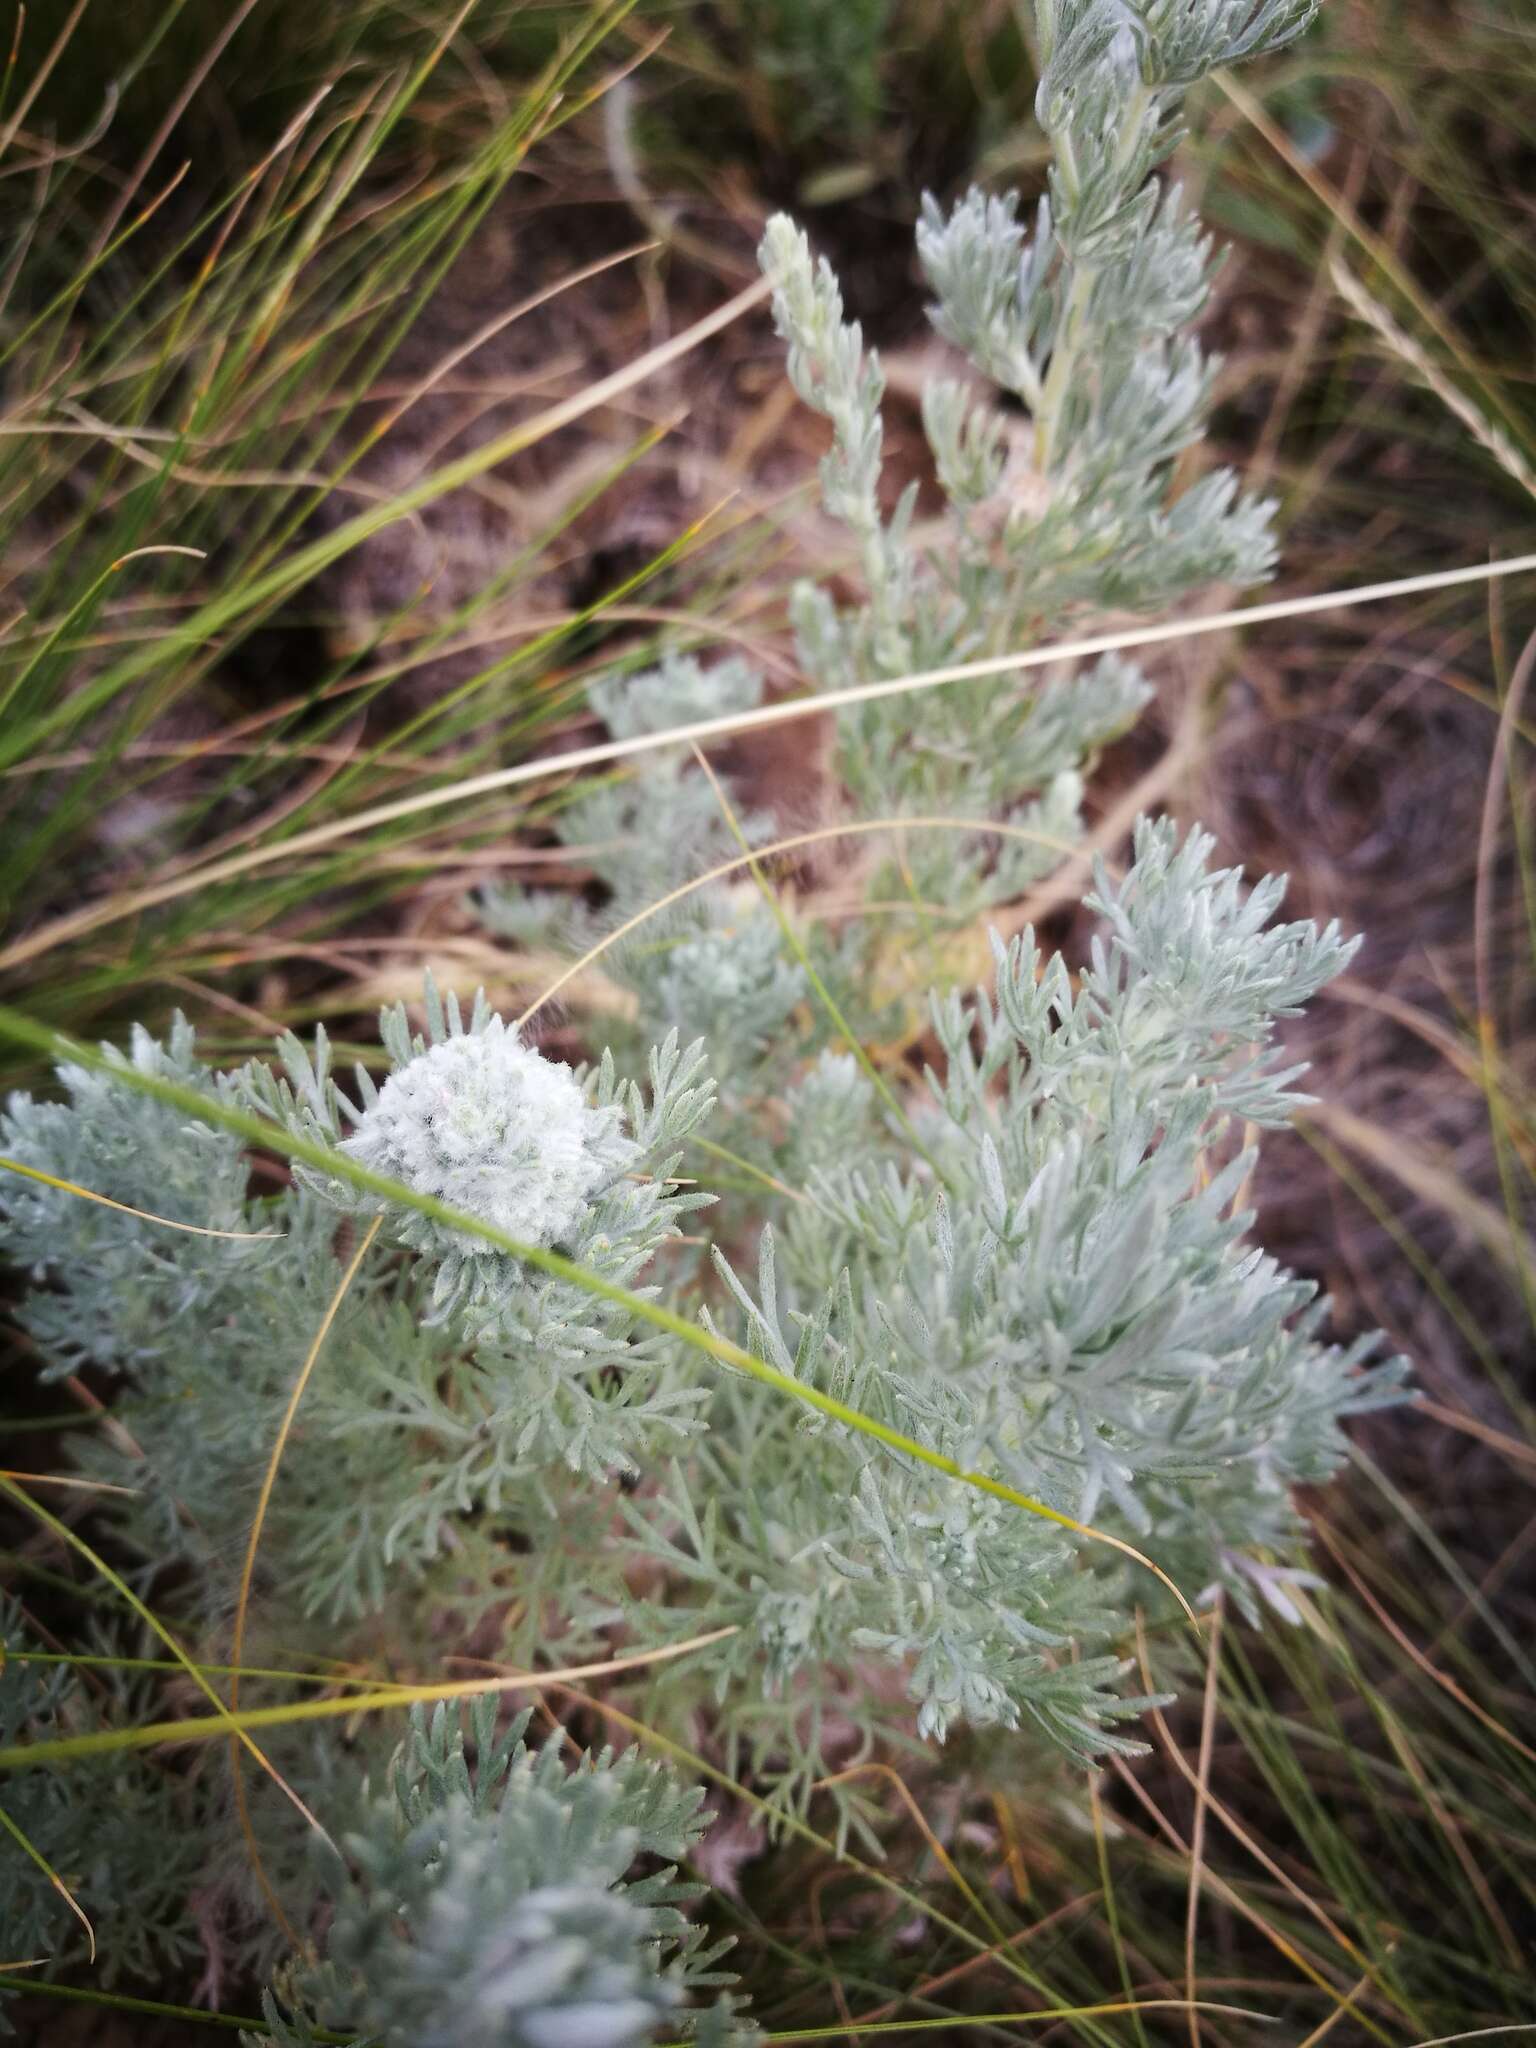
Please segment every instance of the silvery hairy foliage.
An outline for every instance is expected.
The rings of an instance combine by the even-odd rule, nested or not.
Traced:
[[[927,200],[916,238],[937,332],[967,358],[967,374],[929,379],[922,414],[946,511],[932,535],[919,520],[915,481],[886,509],[880,360],[845,317],[836,277],[787,218],[771,222],[762,250],[795,389],[833,425],[821,483],[828,512],[850,531],[866,593],[860,604],[840,608],[821,584],[804,584],[794,600],[803,668],[828,690],[1008,653],[1094,609],[1166,606],[1213,582],[1252,584],[1271,570],[1271,504],[1241,495],[1231,471],[1214,467],[1171,494],[1172,466],[1204,433],[1215,369],[1188,330],[1208,298],[1214,252],[1178,191],[1153,175],[1178,142],[1184,94],[1215,67],[1283,46],[1308,23],[1314,0],[1210,0],[1191,8],[1107,0],[1046,0],[1036,10],[1041,73],[1035,112],[1052,153],[1048,191],[1026,222],[1015,198],[972,191],[948,211]],[[1143,678],[1113,658],[1083,677],[1013,692],[995,682],[864,703],[839,712],[845,780],[861,811],[1010,817],[1053,838],[1077,809],[1077,765],[1132,719],[1147,695]],[[918,893],[935,876],[942,902],[1006,897],[1053,863],[1047,847],[974,848],[967,863],[950,842],[911,848]]]
[[[327,1904],[323,1959],[294,1963],[265,2002],[265,2015],[279,2041],[313,2045],[327,2026],[390,2048],[638,2048],[658,2027],[709,2048],[746,2047],[755,2031],[736,2019],[719,1963],[730,1941],[708,1944],[684,1910],[703,1888],[677,1879],[677,1863],[695,1847],[707,1824],[701,1794],[634,1752],[586,1754],[568,1768],[557,1737],[535,1751],[526,1745],[527,1710],[499,1731],[495,1701],[481,1698],[469,1711],[471,1752],[457,1714],[413,1709],[410,1734],[391,1764],[387,1784],[365,1798],[356,1826],[316,1853],[316,1885]]]
[[[81,1454],[98,1476],[133,1485],[129,1523],[147,1558],[195,1563],[200,1592],[216,1613],[230,1597],[261,1468],[253,1447],[270,1442],[307,1343],[336,1288],[343,1218],[355,1236],[378,1202],[303,1168],[277,1197],[252,1197],[243,1141],[138,1094],[113,1075],[63,1069],[64,1103],[14,1097],[0,1123],[0,1146],[13,1158],[154,1216],[245,1234],[226,1238],[180,1233],[35,1182],[7,1178],[0,1191],[8,1254],[38,1281],[19,1313],[51,1376],[92,1365],[124,1376],[119,1412],[138,1450],[131,1458],[104,1437]],[[696,1430],[705,1392],[679,1371],[674,1345],[637,1326],[631,1313],[405,1211],[391,1215],[348,1292],[303,1435],[291,1446],[273,1532],[290,1544],[287,1581],[301,1608],[338,1618],[377,1610],[392,1572],[449,1572],[479,1551],[478,1521],[561,1467],[599,1483]],[[336,1084],[323,1031],[310,1054],[288,1036],[276,1064],[210,1078],[181,1019],[163,1046],[140,1032],[117,1074],[138,1068],[334,1143],[339,1160],[377,1157],[370,1121],[387,1115],[388,1164],[420,1192],[455,1197],[468,1213],[513,1224],[622,1286],[646,1289],[645,1268],[707,1196],[673,1185],[682,1142],[710,1105],[700,1051],[669,1040],[651,1051],[647,1088],[617,1077],[610,1060],[580,1076],[524,1047],[481,1004],[468,1021],[427,989],[427,1035],[412,1034],[400,1008],[381,1019],[389,1067],[382,1086],[360,1073],[354,1102]],[[541,1119],[517,1130],[532,1084]]]
[[[476,908],[491,930],[562,959],[582,956],[638,914],[645,918],[634,939],[596,963],[612,1010],[621,996],[641,1029],[698,1033],[709,1048],[711,1072],[728,1101],[758,1083],[761,1061],[808,990],[804,968],[790,953],[740,857],[772,837],[773,821],[751,808],[723,804],[686,749],[643,757],[634,773],[578,792],[555,819],[560,839],[575,848],[607,895],[601,911],[562,895],[487,891]],[[762,693],[762,677],[745,661],[730,659],[709,669],[687,655],[670,654],[650,672],[605,674],[590,689],[591,707],[619,740],[755,706]],[[733,870],[702,890],[688,886],[723,867]],[[653,910],[681,888],[689,892],[657,914]]]
[[[563,829],[613,894],[607,915],[585,913],[584,946],[619,933],[600,961],[648,1026],[703,1015],[721,1072],[730,1153],[764,1176],[715,1220],[723,1324],[771,1362],[1079,1520],[1094,1518],[1153,1549],[1191,1596],[1221,1583],[1250,1614],[1299,1536],[1289,1489],[1334,1467],[1342,1415],[1396,1396],[1402,1369],[1321,1342],[1324,1306],[1245,1242],[1251,1159],[1232,1134],[1285,1120],[1297,1100],[1270,1036],[1349,956],[1337,931],[1266,930],[1284,886],[1210,870],[1210,839],[1144,825],[1130,876],[1090,898],[1105,931],[1081,980],[1024,939],[996,948],[996,986],[968,1003],[941,982],[931,1022],[945,1062],[899,1126],[865,1070],[838,1048],[844,1021],[872,1041],[916,1039],[878,919],[800,926],[797,958],[740,868],[629,931],[644,908],[733,857],[729,804],[678,752],[643,755],[619,783],[571,807]],[[920,523],[915,482],[889,504],[883,455],[883,374],[799,229],[775,220],[761,251],[796,390],[832,423],[821,479],[826,510],[850,532],[863,599],[839,606],[820,584],[795,595],[801,668],[832,690],[1017,648],[1094,610],[1168,604],[1215,580],[1251,584],[1272,567],[1271,512],[1218,467],[1175,492],[1173,465],[1203,434],[1214,372],[1189,331],[1209,292],[1214,252],[1176,189],[1154,175],[1177,143],[1183,93],[1211,68],[1281,46],[1307,24],[1307,6],[1139,8],[1089,3],[1040,10],[1040,122],[1054,149],[1049,190],[1027,224],[1012,197],[926,205],[917,241],[939,335],[970,358],[969,377],[931,380],[922,406],[945,514]],[[1125,1745],[1116,1658],[1132,1591],[1122,1561],[733,1383],[712,1404],[709,1430],[664,1479],[623,1502],[636,1548],[692,1591],[676,1630],[733,1621],[731,1730],[790,1801],[830,1763],[808,1727],[806,1683],[864,1737],[893,1729],[851,1666],[850,1647],[889,1659],[906,1678],[920,1731],[1029,1722],[1080,1757]],[[899,857],[854,864],[867,899],[907,896],[930,920],[915,950],[941,978],[949,956],[931,927],[1019,893],[1076,837],[1083,770],[1148,694],[1137,671],[1112,657],[1079,675],[995,680],[838,709],[832,779],[856,815],[998,820],[1009,837],[902,834]],[[650,674],[605,678],[592,703],[620,739],[750,704],[749,672],[672,657]],[[501,893],[480,906],[488,924],[513,938],[548,929],[552,906]],[[757,1239],[755,1287],[736,1275],[741,1236]],[[669,958],[696,969],[684,1012]],[[658,1698],[695,1683],[680,1669],[657,1675]]]
[[[1348,1416],[1401,1396],[1402,1364],[1327,1338],[1327,1305],[1250,1241],[1251,1133],[1286,1123],[1300,1100],[1283,1027],[1351,957],[1337,928],[1278,922],[1283,880],[1248,887],[1204,833],[1143,821],[1124,872],[1096,871],[1086,957],[1048,954],[1013,906],[1078,838],[1084,776],[1148,694],[1137,671],[1113,658],[1077,674],[1018,674],[839,710],[813,823],[885,827],[791,876],[752,857],[807,819],[766,814],[745,773],[711,780],[681,748],[651,751],[564,806],[559,829],[600,886],[596,905],[498,891],[478,904],[483,922],[525,952],[529,985],[591,953],[570,994],[597,1063],[572,1069],[540,1049],[541,1007],[524,1024],[437,992],[383,1013],[378,1056],[338,1078],[324,1031],[229,1074],[209,1073],[182,1019],[96,1070],[64,1067],[57,1101],[13,1097],[0,1128],[7,1156],[126,1206],[107,1209],[35,1180],[0,1179],[5,1252],[29,1283],[18,1313],[47,1375],[115,1374],[117,1431],[80,1442],[81,1473],[131,1488],[101,1508],[135,1583],[221,1652],[263,1471],[301,1369],[317,1357],[266,1514],[247,1637],[279,1654],[435,1675],[444,1643],[546,1666],[734,1631],[624,1683],[663,1736],[705,1749],[786,1813],[852,1760],[914,1755],[964,1728],[1037,1777],[1137,1748],[1133,1618],[1176,1619],[1173,1596],[1104,1535],[1144,1551],[1193,1603],[1222,1591],[1249,1621],[1287,1617],[1305,1535],[1291,1493],[1335,1471]],[[1308,17],[1295,0],[1041,0],[1039,120],[1053,150],[1049,187],[1033,215],[979,192],[924,212],[917,241],[940,339],[969,360],[923,400],[941,515],[888,488],[882,445],[883,374],[799,230],[775,221],[762,250],[796,389],[832,422],[824,505],[849,538],[838,599],[808,584],[793,604],[802,670],[823,691],[1022,648],[1094,611],[1148,607],[1269,571],[1269,509],[1196,460],[1213,374],[1188,331],[1209,290],[1212,250],[1160,169],[1177,140],[1183,94],[1212,68],[1282,44]],[[689,2029],[708,2042],[742,2030],[672,1866],[696,1839],[699,1798],[626,1757],[565,1764],[483,1707],[470,1724],[419,1723],[391,1773],[376,1742],[274,1730],[275,1761],[343,1845],[316,1875],[294,1812],[264,1779],[246,1790],[270,1885],[303,1941],[268,2003],[273,2038],[306,2044],[339,2027],[386,2041],[613,2048]],[[749,663],[672,654],[594,685],[591,707],[621,741],[754,706],[764,685]],[[269,1962],[273,1942],[215,1773],[187,1774],[185,1846],[246,1961]],[[644,1320],[655,1300],[826,1399],[820,1412]],[[219,1118],[231,1106],[322,1150],[326,1163],[265,1168]],[[34,1818],[59,1868],[85,1868],[90,1804],[48,1792]],[[174,1902],[145,1887],[137,1956],[178,1935]],[[47,1729],[54,1696],[31,1668],[12,1726]],[[845,1783],[824,1796],[878,1848],[877,1810]],[[207,1106],[192,1116],[137,1089],[145,1075],[177,1081]],[[629,1301],[538,1263],[553,1252]],[[990,915],[1001,929],[980,962],[969,940]]]
[[[541,1057],[479,1002],[467,1016],[427,984],[424,1033],[412,1033],[400,1007],[383,1014],[384,1071],[338,1088],[323,1033],[309,1052],[287,1037],[274,1064],[210,1076],[182,1019],[162,1044],[143,1032],[101,1072],[67,1065],[55,1103],[13,1095],[0,1122],[0,1150],[26,1167],[106,1196],[112,1208],[34,1179],[0,1181],[0,1221],[8,1254],[34,1283],[18,1314],[51,1377],[89,1367],[117,1375],[116,1429],[81,1445],[80,1470],[122,1489],[114,1534],[131,1580],[154,1599],[179,1580],[181,1625],[201,1624],[219,1654],[265,1461],[315,1331],[326,1328],[324,1368],[288,1448],[268,1519],[252,1627],[278,1602],[278,1657],[333,1656],[351,1626],[360,1648],[387,1612],[404,1656],[423,1656],[448,1613],[475,1627],[511,1600],[524,1602],[528,1653],[549,1611],[516,1549],[526,1531],[560,1515],[574,1541],[586,1502],[594,1545],[614,1479],[699,1430],[709,1391],[634,1314],[393,1204],[302,1166],[278,1193],[253,1193],[247,1144],[217,1122],[221,1102],[259,1112],[405,1183],[646,1295],[645,1268],[708,1196],[673,1184],[681,1141],[710,1107],[699,1048],[654,1048],[646,1088],[617,1078],[611,1060],[583,1073]],[[495,1827],[452,1806],[439,1847],[423,1866],[421,1829],[394,1838],[376,1806],[356,1819],[386,1875],[412,1868],[429,1885],[435,1949],[412,1965],[422,1985],[412,2006],[398,1977],[368,1993],[418,2017],[434,1999],[453,2018],[447,2038],[613,2048],[688,2020],[680,1995],[717,1984],[680,1909],[694,1893],[650,1877],[613,1891],[634,1853],[679,1855],[697,1833],[698,1793],[673,1790],[631,1758],[589,1791],[504,1743],[496,1768],[518,1800]],[[185,1784],[153,1768],[104,1765],[12,1779],[8,1810],[114,1936],[123,1968],[196,1952],[189,1902],[201,1892],[237,1923],[218,1938],[260,1963],[273,1941],[216,1773]],[[292,1925],[329,1915],[336,1963],[348,1928],[404,1909],[390,1890],[316,1898],[292,1808],[261,1781],[247,1795],[268,1875]],[[79,1684],[13,1658],[0,1672],[5,1741],[79,1731],[94,1718]],[[31,1859],[6,1872],[12,1928],[40,1928],[34,1951],[65,1966],[80,1947],[68,1905]],[[333,1816],[357,1803],[335,1771],[340,1747],[279,1729],[269,1742],[286,1776]],[[530,1955],[554,1944],[576,1956],[540,2028],[523,2026],[526,1985],[511,1967],[514,1922]],[[207,1121],[138,1092],[131,1074],[174,1082],[208,1103]],[[483,1959],[474,2016],[446,1990],[472,1951]],[[380,1227],[328,1328],[345,1262],[375,1215]],[[147,1694],[114,1686],[114,1720],[155,1719]],[[723,2041],[739,2032],[726,2009],[700,2015],[698,2038]],[[483,1724],[474,1740],[484,1774],[491,1741]],[[435,1753],[417,1743],[414,1785]],[[570,1612],[568,1582],[547,1596]]]
[[[1283,884],[1244,891],[1236,871],[1212,869],[1210,838],[1163,824],[1140,827],[1129,872],[1117,883],[1101,870],[1093,897],[1104,931],[1079,976],[1025,936],[996,946],[994,987],[933,997],[932,1034],[943,1056],[903,1131],[852,1058],[822,1054],[787,1097],[784,1133],[766,1132],[755,1159],[790,1196],[759,1231],[752,1276],[719,1244],[720,1324],[771,1364],[960,1465],[1144,1547],[1193,1600],[1219,1584],[1252,1617],[1259,1559],[1282,1560],[1301,1538],[1290,1489],[1328,1477],[1343,1455],[1342,1418],[1400,1397],[1401,1361],[1372,1364],[1373,1340],[1337,1349],[1321,1339],[1323,1304],[1248,1242],[1243,1196],[1254,1162],[1240,1129],[1284,1123],[1300,1099],[1274,1031],[1344,965],[1353,949],[1333,927],[1270,924]],[[807,1703],[836,1700],[838,1718],[871,1736],[898,1739],[909,1711],[918,1734],[940,1737],[952,1726],[1032,1728],[1080,1759],[1136,1745],[1119,1726],[1144,1704],[1117,1696],[1130,1609],[1168,1600],[1118,1554],[738,1379],[713,1404],[709,1432],[656,1484],[624,1498],[632,1545],[676,1582],[669,1627],[740,1626],[716,1659],[735,1679],[728,1724],[787,1802],[834,1765]],[[658,1703],[698,1682],[681,1669],[656,1674]],[[872,1674],[884,1662],[907,1692],[904,1712]]]
[[[494,1222],[516,1198],[560,1220],[524,1233],[625,1284],[708,1208],[671,1184],[709,1103],[694,1055],[654,1054],[650,1099],[602,1066],[583,1081],[517,1041],[480,1001],[465,1015],[428,988],[426,1033],[385,1012],[386,1081],[338,1088],[324,1046],[280,1045],[281,1065],[201,1082],[185,1026],[166,1049],[139,1038],[133,1061],[249,1104],[331,1150],[335,1172],[305,1166],[279,1196],[231,1201],[219,1213],[261,1235],[228,1242],[184,1235],[30,1182],[5,1184],[9,1233],[47,1279],[24,1314],[61,1362],[115,1363],[130,1380],[119,1408],[139,1450],[131,1465],[107,1438],[84,1454],[87,1470],[133,1479],[120,1526],[149,1558],[195,1560],[216,1614],[251,1507],[252,1475],[365,1214],[383,1225],[335,1326],[272,1512],[264,1554],[289,1603],[322,1623],[455,1609],[472,1629],[512,1597],[522,1622],[502,1624],[510,1653],[573,1656],[607,1644],[614,1624],[652,1644],[733,1628],[707,1659],[659,1669],[647,1705],[666,1727],[711,1717],[775,1799],[798,1805],[848,1740],[940,1739],[953,1727],[1028,1729],[1078,1760],[1136,1747],[1120,1652],[1134,1607],[1166,1600],[1120,1553],[701,1359],[580,1286],[345,1180],[357,1138],[403,1078],[405,1112],[388,1126],[407,1193],[439,1198],[448,1145],[457,1209]],[[1343,1453],[1342,1419],[1398,1395],[1401,1367],[1325,1343],[1313,1293],[1248,1244],[1240,1127],[1284,1123],[1299,1098],[1274,1036],[1353,950],[1334,928],[1271,924],[1283,886],[1212,868],[1209,837],[1143,824],[1128,872],[1089,897],[1103,929],[1079,975],[1024,936],[995,948],[993,987],[932,997],[935,1067],[902,1109],[851,1057],[823,1048],[741,1141],[762,1193],[714,1232],[714,1277],[681,1263],[669,1294],[788,1374],[958,1466],[1146,1548],[1190,1598],[1223,1584],[1243,1611],[1298,1545],[1291,1487],[1327,1478]],[[1,1137],[11,1157],[148,1208],[160,1161],[194,1143],[213,1188],[238,1173],[240,1141],[136,1095],[124,1060],[106,1077],[74,1070],[82,1109],[14,1101]],[[541,1062],[544,1112],[531,1163],[519,1150],[528,1061]],[[605,1174],[589,1178],[573,1220],[565,1174],[593,1140]],[[66,1226],[91,1231],[96,1252],[62,1267]],[[121,1311],[93,1284],[99,1263]],[[758,1240],[743,1278],[742,1231]]]
[[[1216,368],[1190,331],[1205,305],[1218,259],[1178,188],[1155,175],[1178,143],[1185,93],[1213,68],[1282,47],[1309,23],[1315,0],[1205,0],[1189,8],[1096,0],[1046,0],[1036,11],[1041,75],[1035,111],[1052,153],[1049,188],[1026,221],[1015,197],[972,190],[948,210],[927,199],[916,237],[934,328],[964,361],[926,381],[921,410],[943,513],[920,519],[917,479],[896,490],[884,454],[885,371],[845,313],[836,275],[787,216],[771,220],[760,251],[794,388],[833,428],[820,476],[825,511],[845,533],[859,601],[839,605],[821,580],[800,583],[791,600],[802,673],[816,690],[848,689],[1026,648],[1095,612],[1169,606],[1214,583],[1254,584],[1273,568],[1272,503],[1242,494],[1231,470],[1208,465],[1176,491],[1173,466],[1203,438]],[[1085,772],[1145,706],[1150,686],[1135,665],[1112,654],[1079,673],[1022,672],[844,706],[837,711],[834,780],[854,816],[947,820],[903,836],[899,858],[865,861],[867,897],[918,899],[938,942],[1052,870],[1078,833]],[[495,931],[585,948],[640,909],[740,851],[708,786],[681,754],[644,756],[623,779],[581,798],[556,825],[612,893],[602,916],[493,890],[481,908]],[[636,998],[642,1018],[704,1030],[729,1100],[743,1059],[774,1036],[805,986],[743,877],[693,894],[603,963]],[[750,707],[763,684],[739,657],[710,667],[674,654],[648,675],[612,674],[592,688],[592,706],[619,740]],[[890,1020],[864,993],[883,984],[878,942],[860,922],[816,941],[856,994],[849,1016],[874,1033]],[[761,820],[740,820],[752,844],[768,836]]]
[[[145,1980],[185,1964],[195,1951],[195,1935],[185,1918],[184,1903],[199,1874],[202,1847],[186,1826],[188,1803],[173,1779],[146,1758],[94,1760],[72,1775],[40,1768],[8,1774],[4,1797],[5,1816],[66,1886],[93,1927],[101,1975],[108,1985],[124,1977]],[[0,1596],[0,1638],[6,1649],[0,1668],[0,1746],[96,1730],[153,1714],[154,1695],[137,1675],[109,1669],[89,1681],[44,1649],[13,1599]],[[90,1949],[86,1930],[35,1857],[20,1853],[12,1837],[0,1855],[0,1924],[17,1957],[51,1957],[77,1963]],[[102,1629],[88,1648],[105,1656],[121,1651],[121,1643]],[[5,1980],[0,1977],[0,2036],[6,2033]]]

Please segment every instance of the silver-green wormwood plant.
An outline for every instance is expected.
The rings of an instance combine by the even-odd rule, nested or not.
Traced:
[[[1024,932],[995,940],[986,985],[963,994],[969,934],[1016,903],[1078,837],[1084,773],[1148,694],[1137,671],[1112,658],[1081,674],[994,680],[838,709],[827,822],[889,823],[847,844],[824,915],[777,891],[740,854],[775,831],[673,748],[580,795],[562,817],[609,894],[600,913],[555,896],[490,893],[475,908],[493,932],[577,953],[715,866],[739,865],[638,924],[602,957],[609,1051],[572,1072],[477,1001],[468,1014],[428,986],[422,1032],[387,1012],[378,1072],[337,1085],[324,1035],[232,1074],[207,1070],[183,1021],[99,1065],[62,1068],[60,1100],[12,1099],[0,1143],[13,1159],[159,1217],[249,1236],[193,1236],[14,1177],[0,1185],[7,1254],[34,1283],[18,1313],[46,1375],[116,1374],[115,1431],[82,1437],[81,1472],[132,1487],[100,1511],[131,1580],[216,1662],[227,1649],[257,1489],[297,1375],[369,1220],[377,1226],[320,1354],[266,1516],[244,1660],[433,1675],[450,1652],[548,1667],[736,1631],[626,1682],[633,1711],[748,1781],[771,1814],[801,1815],[819,1781],[868,1756],[912,1757],[965,1727],[967,1768],[1072,1774],[1138,1745],[1125,1651],[1135,1609],[1177,1623],[1173,1597],[1086,1523],[1151,1556],[1191,1603],[1223,1593],[1251,1622],[1286,1617],[1303,1547],[1291,1489],[1335,1470],[1345,1416],[1401,1396],[1402,1365],[1324,1340],[1325,1304],[1246,1240],[1247,1131],[1284,1123],[1299,1100],[1275,1034],[1351,954],[1335,927],[1272,923],[1284,886],[1216,867],[1207,835],[1143,821],[1125,874],[1096,873],[1097,939],[1075,972]],[[827,690],[1025,647],[1090,611],[1161,606],[1269,572],[1271,511],[1217,469],[1175,491],[1173,465],[1203,434],[1212,371],[1190,334],[1213,268],[1209,243],[1162,177],[1190,85],[1303,29],[1310,0],[1039,0],[1039,120],[1053,150],[1048,189],[1027,223],[1010,196],[925,205],[917,251],[958,370],[923,395],[942,519],[882,492],[881,370],[797,228],[774,220],[761,251],[795,390],[832,423],[821,483],[860,601],[803,586],[792,606],[804,674]],[[636,1753],[564,1756],[484,1705],[399,1725],[388,1715],[265,1729],[269,1757],[328,1830],[321,1845],[267,1778],[245,1773],[259,1886],[224,1771],[109,1758],[7,1777],[5,1810],[95,1920],[103,1965],[142,1978],[180,1969],[200,1943],[229,1969],[272,1971],[266,2025],[285,2042],[340,2028],[386,2043],[616,2048],[664,2033],[724,2042],[751,2029],[677,1870],[703,1832],[702,1794]],[[7,1613],[0,1742],[155,1717],[146,1677],[109,1668],[97,1681],[26,1659],[26,1622]],[[756,704],[763,684],[747,663],[675,657],[603,678],[592,705],[618,737]],[[79,1963],[79,1926],[34,1861],[5,1849],[2,1916],[15,1954]],[[280,1192],[252,1195],[246,1137],[220,1120],[233,1108],[306,1145]],[[782,1375],[770,1386],[647,1317],[658,1301]],[[876,1853],[880,1812],[847,1780],[815,1796]],[[145,1076],[196,1092],[201,1116],[145,1091]],[[103,1610],[101,1646],[145,1653]]]

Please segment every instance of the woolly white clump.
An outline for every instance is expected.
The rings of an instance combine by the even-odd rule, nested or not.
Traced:
[[[363,1165],[477,1217],[522,1242],[545,1248],[570,1237],[600,1186],[627,1163],[636,1148],[617,1131],[618,1110],[590,1107],[571,1071],[522,1044],[498,1017],[480,1030],[435,1043],[392,1074],[341,1149]],[[485,1240],[423,1218],[424,1231],[441,1249],[483,1253]]]

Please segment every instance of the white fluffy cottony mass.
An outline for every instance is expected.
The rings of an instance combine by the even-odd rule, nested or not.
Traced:
[[[590,1107],[570,1070],[522,1044],[498,1017],[486,1029],[435,1044],[393,1074],[341,1148],[361,1164],[479,1217],[522,1242],[545,1248],[569,1236],[595,1192],[622,1165],[631,1148],[616,1130],[617,1112]],[[484,1251],[484,1241],[441,1225],[444,1246]]]

